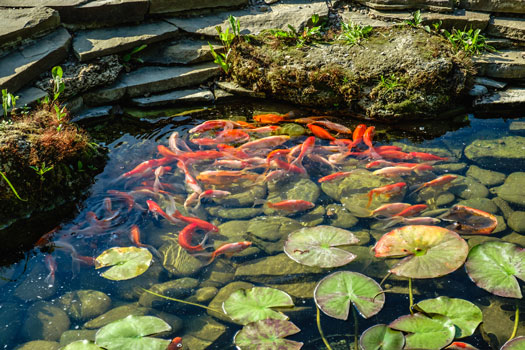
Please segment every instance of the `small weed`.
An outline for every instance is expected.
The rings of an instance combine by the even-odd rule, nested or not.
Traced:
[[[391,74],[390,77],[386,77],[386,78],[382,75],[380,75],[379,85],[378,86],[383,89],[385,90],[385,92],[391,91],[395,89],[397,87],[401,85],[399,81],[399,78],[397,77],[393,74]]]
[[[2,172],[0,172],[0,174],[2,177],[7,183],[10,188],[17,198],[21,201],[27,201],[27,199],[23,199],[21,198],[16,190],[5,174]]]
[[[317,41],[321,39],[323,27],[323,24],[319,24],[320,16],[314,13],[311,18],[312,25],[305,27],[302,33],[301,33],[291,25],[288,25],[288,31],[279,29],[272,29],[268,31],[277,38],[282,39],[290,39],[295,41],[297,47],[301,47],[308,43],[312,43]]]
[[[355,24],[350,21],[349,23],[341,23],[341,33],[338,39],[343,40],[349,45],[353,45],[357,44],[364,39],[369,35],[373,28],[369,25],[364,27],[357,24]]]
[[[137,58],[133,56],[135,54],[145,49],[148,46],[146,44],[136,47],[128,53],[122,56],[122,61],[126,63],[130,62],[133,60],[137,61],[137,62],[141,63],[145,62],[140,58]]]
[[[44,179],[45,181],[44,174],[50,171],[55,167],[53,166],[46,166],[45,162],[44,162],[38,166],[30,166],[31,170],[32,168],[40,177],[40,179],[43,183]]]
[[[418,10],[413,13],[412,14],[413,18],[410,20],[405,20],[404,23],[415,28],[419,27],[421,25],[422,21],[421,14],[420,10]]]
[[[65,85],[63,81],[63,71],[61,67],[60,66],[57,66],[53,67],[51,72],[53,80],[53,94],[54,92],[53,102],[55,102],[63,91],[64,91],[65,87]]]
[[[461,50],[471,56],[480,54],[484,51],[496,52],[495,48],[487,44],[485,36],[480,34],[481,30],[479,29],[475,29],[470,28],[469,30],[461,30],[453,29],[451,33],[446,30],[442,30],[443,35],[450,41],[452,45],[455,52]]]
[[[19,99],[19,96],[15,96],[12,94],[7,92],[7,89],[2,89],[2,105],[4,118],[6,118],[9,116],[8,109],[11,108],[11,112],[16,106],[16,100]]]
[[[218,26],[215,27],[218,33],[219,38],[225,48],[226,53],[217,53],[214,49],[212,44],[208,42],[210,47],[211,53],[214,58],[214,63],[218,64],[224,71],[226,73],[228,73],[230,68],[229,56],[231,52],[231,47],[233,43],[236,39],[240,37],[240,29],[239,20],[231,14],[228,18],[229,24],[230,26],[224,31],[222,31],[222,27]]]

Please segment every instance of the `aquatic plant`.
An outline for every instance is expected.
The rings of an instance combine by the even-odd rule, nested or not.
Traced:
[[[148,249],[135,247],[115,247],[108,249],[98,256],[95,261],[95,268],[97,269],[112,266],[111,268],[101,274],[102,277],[112,280],[125,280],[133,278],[145,272],[149,267],[153,258]]]
[[[296,325],[289,321],[272,319],[265,319],[245,325],[242,330],[236,333],[234,337],[234,342],[240,350],[273,350],[277,349],[284,350],[297,350],[301,348],[304,343],[292,341],[287,339],[283,339],[284,337],[298,333],[300,330]]]
[[[16,190],[10,181],[7,177],[3,172],[0,172],[0,174],[2,177],[6,182],[15,196],[20,200],[23,201],[27,201],[27,199],[23,199],[21,198]]]
[[[416,349],[439,350],[451,343],[455,335],[455,325],[445,316],[430,318],[420,313],[415,314],[405,315],[398,318],[389,324],[389,327],[398,330],[408,333],[405,337],[405,349]]]
[[[455,52],[462,51],[471,56],[478,55],[485,51],[496,52],[495,48],[490,45],[486,43],[486,37],[480,34],[482,30],[478,29],[461,30],[453,28],[451,33],[442,28],[443,34],[449,41],[452,45]]]
[[[102,348],[98,346],[93,342],[86,340],[77,340],[65,346],[62,350],[103,350]]]
[[[405,344],[405,339],[404,335],[400,332],[392,329],[384,324],[379,324],[369,328],[362,333],[360,337],[359,343],[361,350],[402,350]]]
[[[337,39],[344,40],[348,45],[353,45],[357,44],[368,36],[372,30],[372,26],[368,25],[363,27],[350,21],[347,23],[341,22],[341,33]]]
[[[19,99],[19,96],[15,96],[7,91],[7,89],[2,89],[2,104],[3,114],[4,118],[8,118],[9,114],[9,113],[8,109],[11,108],[11,112],[16,106],[16,100]]]
[[[514,339],[512,339],[505,343],[500,350],[523,350],[525,347],[525,336],[521,336]]]

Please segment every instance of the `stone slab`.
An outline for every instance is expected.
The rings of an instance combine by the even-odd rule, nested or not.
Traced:
[[[62,61],[66,58],[71,40],[71,36],[66,29],[62,28],[52,33],[45,36],[8,54],[0,59],[0,89],[7,89],[13,93],[41,74]]]
[[[427,9],[435,11],[446,12],[452,12],[454,2],[451,0],[358,0],[358,2],[368,7],[379,10],[393,10],[416,9]]]
[[[47,92],[41,89],[34,87],[30,86],[20,90],[15,94],[19,97],[16,102],[16,108],[19,109],[25,106],[31,106],[35,104],[39,100],[41,100],[47,96]],[[3,110],[0,110],[0,117],[3,116]]]
[[[279,29],[288,30],[288,25],[292,25],[296,28],[302,28],[311,18],[312,14],[318,14],[322,19],[328,15],[328,8],[325,2],[316,2],[299,5],[295,4],[280,4],[274,5],[266,12],[258,12],[254,9],[225,12],[194,18],[180,18],[176,17],[168,18],[167,21],[187,32],[212,36],[217,36],[216,26],[221,26],[223,30],[229,27],[228,17],[230,14],[236,17],[239,21],[241,34],[257,34],[266,29]]]
[[[48,32],[56,28],[60,23],[60,18],[58,12],[50,8],[22,8],[16,9],[0,8],[0,17],[2,20],[2,26],[0,26],[0,47],[9,46],[13,46],[22,41],[31,37]]]
[[[525,88],[515,88],[509,88],[504,91],[498,91],[474,101],[473,106],[477,109],[488,111],[495,110],[500,110],[519,111],[523,111],[525,106]]]
[[[525,8],[524,4],[522,0],[459,0],[459,6],[462,8],[480,11],[490,12],[513,13],[525,13]]]
[[[173,42],[168,44],[164,43],[158,44],[153,47],[148,48],[138,53],[136,57],[141,59],[145,62],[151,64],[165,65],[184,64],[192,64],[207,61],[212,61],[213,59],[208,41],[200,40],[185,39]],[[213,42],[215,52],[223,52],[223,47]]]
[[[108,26],[127,23],[137,22],[141,22],[149,11],[149,0],[95,0],[84,4],[63,8],[60,12],[60,17],[62,22],[73,25],[76,27],[80,25],[91,27],[89,28]]]
[[[387,27],[393,24],[376,19],[372,18],[368,15],[353,11],[345,11],[340,13],[341,19],[345,24],[351,22],[358,25],[363,26],[380,27]]]
[[[524,136],[525,134],[525,122],[523,121],[514,121],[510,124],[509,129],[509,131],[514,134],[516,134]]]
[[[150,0],[151,6],[150,4],[149,14],[162,14],[182,12],[194,10],[218,8],[223,7],[239,7],[248,5],[248,0],[201,0],[185,1],[163,0]]]
[[[504,89],[507,84],[507,83],[494,80],[489,78],[483,77],[475,77],[474,79],[474,83],[498,89]]]
[[[112,28],[105,28],[81,31],[77,32],[73,41],[73,48],[76,56],[82,61],[86,61],[95,58],[121,52],[130,50],[136,47],[144,44],[148,44],[173,38],[178,33],[178,28],[169,23],[161,21],[141,24],[137,26],[128,26]]]
[[[496,17],[491,19],[487,28],[487,34],[497,37],[501,37],[516,40],[525,41],[525,18],[514,18]],[[524,10],[525,12],[525,4],[522,3]]]
[[[81,5],[90,1],[91,0],[0,0],[0,7],[14,7],[18,8],[29,7],[50,7],[56,9],[61,9]]]
[[[441,28],[449,30],[453,28],[462,29],[471,27],[475,29],[479,29],[484,30],[487,26],[490,19],[490,15],[485,13],[460,10],[458,10],[453,13],[448,14],[446,13],[440,13],[426,12],[421,14],[422,25],[427,25],[431,26],[434,23],[441,21]],[[374,17],[382,20],[400,22],[413,19],[412,13],[407,11],[387,11],[371,10],[370,14]]]
[[[153,95],[148,97],[140,97],[131,99],[132,104],[142,107],[149,107],[170,105],[177,104],[200,103],[208,103],[214,101],[214,96],[210,90],[192,89],[187,90],[179,90],[157,95]]]
[[[133,97],[142,96],[149,93],[153,93],[182,88],[198,85],[215,76],[220,73],[220,69],[217,65],[210,63],[186,67],[144,67],[124,75],[118,80],[110,86],[84,95],[84,102],[89,105],[98,105],[116,101],[126,96]]]
[[[221,82],[217,82],[217,86],[221,89],[232,94],[239,96],[244,96],[254,98],[265,98],[266,94],[263,92],[258,92],[251,90],[245,88],[238,85],[237,83],[225,81],[219,81]]]
[[[493,53],[485,53],[480,56],[474,57],[473,59],[479,75],[483,75],[494,78],[517,79],[521,79],[525,78],[525,51],[509,50],[503,50]]]

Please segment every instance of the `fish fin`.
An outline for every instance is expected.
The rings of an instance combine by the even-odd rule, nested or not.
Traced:
[[[366,208],[369,208],[371,204],[373,199],[373,194],[375,194],[371,191],[367,194],[368,198],[368,202]]]
[[[46,277],[44,280],[45,283],[50,286],[53,286],[55,282],[55,276],[54,274],[50,272]]]

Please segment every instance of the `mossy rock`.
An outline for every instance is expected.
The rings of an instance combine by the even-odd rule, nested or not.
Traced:
[[[503,200],[522,207],[525,207],[525,172],[516,172],[509,175],[502,186],[494,188],[494,192]]]
[[[494,170],[499,170],[504,169],[508,171],[519,171],[524,169],[525,165],[525,152],[522,151],[525,149],[525,137],[519,136],[507,136],[496,139],[479,139],[475,140],[466,147],[464,151],[465,157],[482,167]]]
[[[62,333],[70,328],[70,321],[66,313],[62,309],[47,302],[37,302],[28,309],[27,317],[22,329],[22,335],[29,340],[42,340],[55,341],[59,340]]]
[[[393,123],[400,120],[417,119],[436,116],[442,111],[451,110],[469,88],[473,70],[471,60],[454,53],[450,43],[440,36],[407,26],[393,26],[374,29],[369,37],[358,45],[350,46],[342,42],[325,43],[297,46],[293,40],[279,40],[267,31],[248,41],[239,40],[233,47],[231,54],[231,74],[234,81],[240,85],[272,97],[308,107],[321,108],[328,113],[347,115],[357,113],[373,120]]]
[[[200,270],[205,264],[204,260],[200,260],[189,253],[179,245],[178,240],[174,235],[159,248],[159,252],[163,257],[162,263],[165,269],[174,276],[188,276],[193,274]]]

